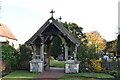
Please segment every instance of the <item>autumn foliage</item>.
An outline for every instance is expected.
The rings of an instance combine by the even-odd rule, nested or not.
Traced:
[[[93,70],[94,68],[94,71],[100,72],[105,70],[105,68],[103,68],[99,60],[93,59],[90,60]]]
[[[104,50],[106,46],[106,42],[104,38],[96,31],[91,31],[93,32],[86,33],[87,38],[88,40],[88,44],[86,45],[91,46],[93,44],[94,44],[98,51],[99,50]]]

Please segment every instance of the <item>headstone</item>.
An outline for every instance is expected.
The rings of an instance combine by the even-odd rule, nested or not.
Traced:
[[[63,55],[61,53],[58,57],[58,61],[63,61]]]

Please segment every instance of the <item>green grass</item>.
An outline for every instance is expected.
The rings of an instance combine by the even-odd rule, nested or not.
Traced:
[[[78,80],[75,78],[79,78],[79,80],[95,80],[108,79],[112,79],[110,78],[114,79],[114,77],[110,75],[102,73],[80,73],[76,74],[65,74],[62,78],[61,76],[60,80],[68,80],[66,79],[71,80]],[[85,77],[85,78],[84,79],[84,77]]]
[[[64,68],[64,61],[52,61],[51,59],[50,64],[52,66]]]
[[[64,79],[58,79],[61,80],[102,80],[100,79],[88,78],[68,78]]]
[[[39,73],[31,73],[28,71],[20,70],[16,70],[18,71],[15,71],[2,78],[1,80],[26,80],[31,79],[37,76]]]

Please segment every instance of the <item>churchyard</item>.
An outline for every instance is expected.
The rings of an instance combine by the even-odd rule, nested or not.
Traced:
[[[52,14],[51,18],[49,18],[39,30],[27,41],[23,45],[19,45],[19,49],[16,49],[11,46],[7,44],[1,44],[0,48],[0,52],[3,54],[0,54],[1,58],[0,59],[0,72],[1,80],[13,80],[17,80],[42,79],[44,80],[46,78],[62,80],[113,80],[120,79],[120,71],[119,46],[119,34],[115,45],[111,45],[115,48],[117,44],[117,49],[111,51],[116,52],[111,54],[110,52],[111,48],[110,49],[108,44],[107,46],[106,40],[96,31],[91,32],[87,33],[83,33],[83,28],[78,26],[76,23],[72,23],[62,22],[53,18],[53,14],[54,12],[53,9],[50,13]]]

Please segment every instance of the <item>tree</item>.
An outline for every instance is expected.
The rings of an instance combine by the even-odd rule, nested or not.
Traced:
[[[106,46],[106,40],[96,31],[91,31],[93,32],[86,33],[87,38],[88,40],[88,44],[86,45],[91,46],[93,44],[94,44],[98,52],[99,51],[104,50]]]
[[[64,22],[66,23],[61,22],[62,25],[71,33],[77,38],[80,40],[81,44],[86,44],[87,42],[86,36],[84,32],[83,34],[83,28],[78,26],[76,23],[68,22],[70,23]]]
[[[50,55],[54,56],[55,59],[57,59],[58,55],[62,53],[62,43],[61,39],[57,36],[55,36],[53,40],[51,45],[52,51],[51,53],[53,53]]]
[[[106,52],[110,52],[115,53],[116,51],[117,40],[111,40],[113,41],[108,41],[106,44],[106,49],[105,50]]]

